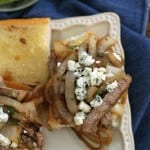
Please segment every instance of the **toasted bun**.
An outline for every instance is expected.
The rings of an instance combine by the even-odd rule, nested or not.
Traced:
[[[36,85],[40,83],[43,83],[47,81],[49,75],[48,68],[48,58],[50,54],[50,46],[51,36],[50,19],[48,18],[38,18],[34,19],[26,19],[8,20],[0,21],[0,75],[4,77],[6,79],[12,79],[19,82],[30,85]]]

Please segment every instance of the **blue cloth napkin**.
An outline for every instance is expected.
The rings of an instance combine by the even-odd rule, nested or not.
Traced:
[[[58,18],[62,18],[74,16],[81,16],[90,15],[102,12],[110,12],[108,11],[116,12],[120,16],[121,22],[121,33],[122,43],[125,50],[126,60],[126,71],[131,74],[133,78],[133,82],[130,88],[129,93],[131,107],[132,113],[132,122],[135,139],[136,150],[150,150],[150,40],[142,35],[143,31],[144,22],[146,15],[145,13],[146,9],[146,2],[143,0],[87,0],[44,0],[40,0],[38,3],[31,7],[24,10],[12,13],[0,13],[0,19],[16,18],[20,18],[43,17],[50,17],[53,19]]]

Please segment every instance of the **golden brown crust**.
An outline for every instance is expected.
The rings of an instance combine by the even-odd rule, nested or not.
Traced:
[[[4,79],[8,78],[11,80],[19,82],[24,84],[31,85],[37,85],[43,83],[47,81],[49,75],[48,66],[48,58],[50,54],[51,29],[51,23],[49,18],[36,18],[32,19],[12,19],[8,20],[0,21],[0,61],[0,74]]]
[[[50,18],[34,18],[30,19],[14,19],[2,20],[0,21],[0,25],[27,25],[41,23],[49,23],[50,22]]]

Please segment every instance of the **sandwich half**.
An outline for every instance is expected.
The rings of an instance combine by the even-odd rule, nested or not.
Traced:
[[[48,109],[48,105],[44,97],[44,87],[49,77],[49,73],[48,64],[50,52],[51,30],[51,20],[48,18],[36,18],[32,19],[26,19],[4,20],[0,21],[0,149],[10,150],[27,149],[34,149],[41,150],[43,146],[44,140],[43,134],[39,131],[41,126],[47,126],[48,116],[49,114]]]
[[[33,19],[24,19],[10,20],[6,20],[0,21],[0,61],[1,59],[0,66],[0,75],[5,79],[11,80],[12,79],[15,81],[25,84],[31,85],[35,85],[46,82],[49,75],[47,62],[48,64],[48,58],[50,54],[50,46],[51,36],[50,19],[48,18],[44,18],[40,19],[37,18]]]

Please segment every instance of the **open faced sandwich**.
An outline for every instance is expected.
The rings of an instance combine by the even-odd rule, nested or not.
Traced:
[[[127,93],[128,88],[131,82],[131,77],[123,71],[124,62],[123,53],[115,51],[114,47],[118,40],[112,38],[108,35],[100,39],[95,33],[87,32],[80,35],[75,36],[65,40],[55,42],[54,47],[51,51],[50,64],[49,62],[50,78],[46,84],[45,93],[46,99],[49,103],[49,110],[50,118],[48,123],[52,129],[58,129],[64,127],[72,127],[79,136],[91,147],[92,147],[88,141],[84,139],[85,136],[91,140],[99,144],[99,148],[103,147],[103,145],[110,143],[112,138],[111,132],[109,129],[110,126],[119,127],[124,108],[124,104],[126,99]]]

